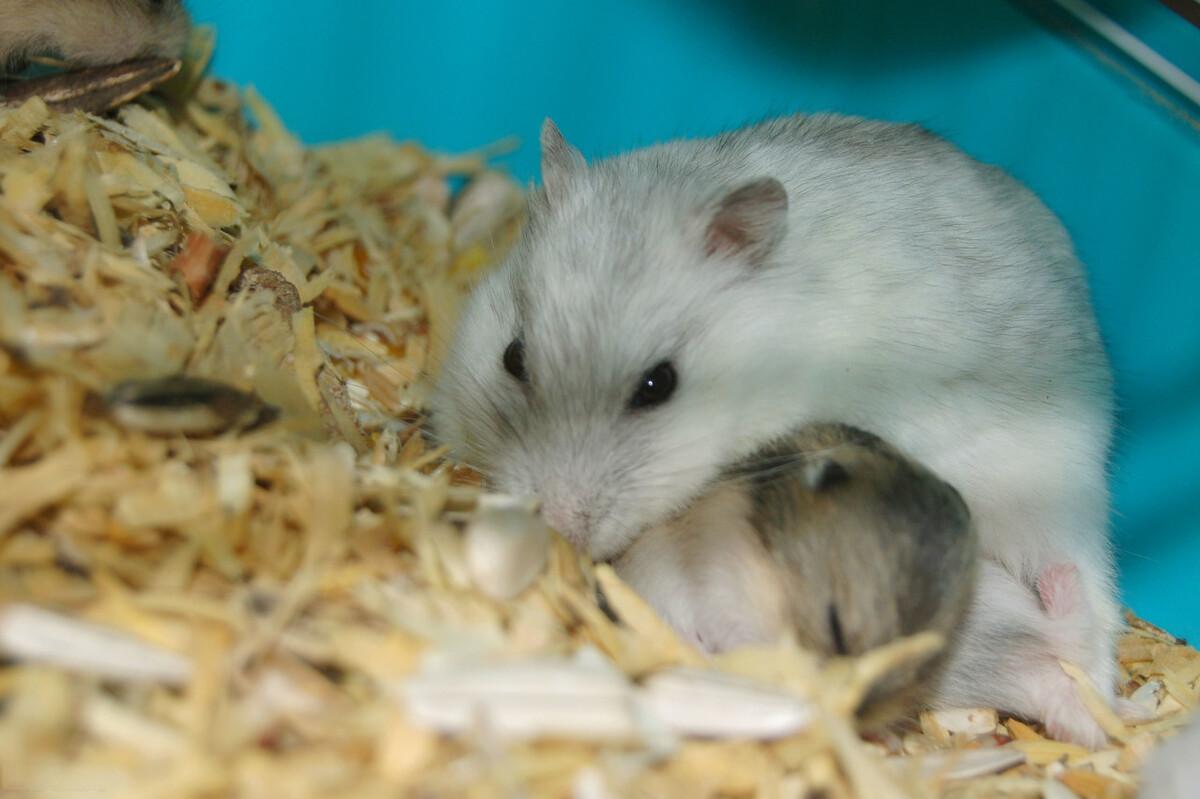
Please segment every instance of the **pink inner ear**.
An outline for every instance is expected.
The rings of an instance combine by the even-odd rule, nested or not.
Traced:
[[[708,255],[719,254],[744,256],[753,262],[762,260],[782,235],[786,225],[787,193],[777,180],[766,178],[749,183],[727,194],[721,201],[706,230],[706,251]]]
[[[707,233],[706,243],[707,245],[706,254],[713,255],[718,253],[729,254],[735,254],[747,248],[751,240],[741,221],[719,213],[710,223]]]
[[[1070,615],[1076,611],[1082,603],[1082,598],[1078,570],[1073,564],[1060,562],[1049,565],[1036,577],[1036,589],[1043,608],[1047,615],[1052,618],[1060,618]]]

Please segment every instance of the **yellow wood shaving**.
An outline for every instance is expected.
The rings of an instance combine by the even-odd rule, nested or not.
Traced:
[[[602,564],[596,567],[596,577],[609,603],[622,623],[662,649],[680,664],[689,665],[703,665],[705,658],[695,648],[683,642],[672,628],[635,592],[619,578],[609,565]]]
[[[322,364],[315,335],[313,312],[309,306],[296,312],[293,316],[293,327],[296,336],[295,349],[296,372],[300,379],[300,387],[312,410],[321,408],[322,400],[317,381],[317,373]]]
[[[73,446],[64,448],[32,465],[23,467],[12,467],[0,470],[0,539],[19,521],[68,495],[78,487],[90,473],[91,465],[87,449],[81,446]]]
[[[1109,703],[1100,694],[1085,672],[1073,664],[1060,660],[1060,666],[1075,683],[1077,692],[1086,707],[1104,732],[1119,741],[1126,742],[1131,734],[1125,724],[1119,719]]]

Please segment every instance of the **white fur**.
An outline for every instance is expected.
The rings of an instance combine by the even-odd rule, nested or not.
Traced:
[[[746,644],[777,640],[786,633],[787,601],[776,565],[770,558],[755,530],[748,523],[749,509],[745,492],[728,484],[706,495],[685,513],[644,533],[615,563],[615,567],[625,581],[655,607],[682,636],[707,652],[720,652]]]
[[[1159,745],[1151,754],[1142,772],[1142,789],[1138,796],[1142,799],[1195,799],[1200,796],[1200,717],[1193,717],[1187,726],[1173,738]]]
[[[944,706],[994,706],[1044,722],[1049,734],[1096,748],[1105,744],[1106,736],[1081,701],[1070,677],[1062,670],[1058,659],[1089,666],[1094,643],[1087,638],[1088,613],[1082,603],[1071,613],[1061,618],[1048,618],[1031,588],[994,560],[985,557],[980,565],[974,605],[937,691],[935,703]]]
[[[532,195],[529,225],[507,264],[482,282],[464,313],[435,402],[436,429],[460,456],[485,470],[506,491],[540,493],[553,524],[600,559],[625,552],[641,532],[686,508],[731,462],[808,421],[842,421],[878,433],[961,490],[979,526],[982,552],[1008,575],[1012,585],[985,581],[977,608],[992,608],[1006,623],[974,622],[994,636],[1024,637],[1046,657],[1076,657],[1106,691],[1112,688],[1117,611],[1107,537],[1106,463],[1112,416],[1111,380],[1079,264],[1061,224],[1032,194],[1005,175],[919,129],[834,116],[780,119],[714,139],[673,142],[582,167],[572,153],[550,159],[555,196]],[[785,237],[757,267],[729,255],[705,256],[704,227],[720,199],[752,179],[776,177],[789,193]],[[1045,680],[1021,671],[993,668],[964,656],[979,672],[951,671],[948,685],[975,685],[997,704],[1040,718],[1077,699],[1061,690],[1047,699]],[[1083,602],[1069,629],[1008,604],[1014,589],[1029,595],[1040,571],[1062,561],[1079,567]],[[666,406],[631,413],[624,408],[641,372],[666,358],[679,369],[679,389]],[[500,353],[518,333],[524,337],[530,384],[524,387],[502,370]],[[1091,742],[1096,730],[1081,722],[1063,736]]]

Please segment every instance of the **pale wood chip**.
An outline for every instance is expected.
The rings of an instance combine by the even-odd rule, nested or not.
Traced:
[[[10,657],[22,661],[48,665],[108,679],[142,682],[147,681],[177,684],[187,679],[192,670],[191,663],[183,656],[151,645],[117,630],[82,621],[30,605],[10,604],[0,609],[0,650]]]

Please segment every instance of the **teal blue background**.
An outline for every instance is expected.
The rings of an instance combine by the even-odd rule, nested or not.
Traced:
[[[313,144],[383,130],[447,151],[469,150],[516,133],[524,145],[504,162],[522,181],[537,177],[536,128],[547,114],[591,157],[675,136],[706,134],[771,114],[800,110],[834,110],[926,124],[984,160],[1002,165],[1037,190],[1071,229],[1090,274],[1102,327],[1118,374],[1122,417],[1114,465],[1115,527],[1124,598],[1138,612],[1180,634],[1200,639],[1200,596],[1193,585],[1200,560],[1200,254],[1200,134],[1150,99],[1143,90],[1006,0],[939,0],[935,2],[613,0],[593,3],[556,0],[462,0],[455,2],[191,0],[194,16],[219,27],[217,75],[257,86],[301,137]],[[1150,0],[1107,1],[1110,11],[1194,75],[1200,74],[1200,32]]]

